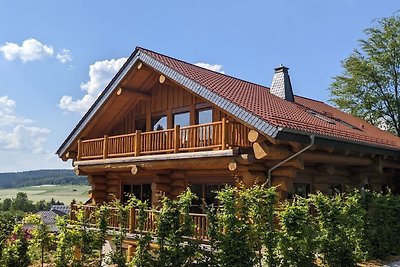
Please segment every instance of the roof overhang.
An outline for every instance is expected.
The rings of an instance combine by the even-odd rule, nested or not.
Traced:
[[[310,139],[309,136],[311,135],[315,135],[315,140],[314,144],[318,146],[325,147],[332,147],[344,151],[352,151],[362,153],[366,153],[380,155],[392,156],[397,158],[400,157],[400,150],[382,145],[376,145],[360,141],[356,141],[338,138],[322,135],[301,131],[286,128],[282,128],[278,134],[277,134],[276,138],[280,140],[291,141],[295,141],[301,143],[308,144]]]

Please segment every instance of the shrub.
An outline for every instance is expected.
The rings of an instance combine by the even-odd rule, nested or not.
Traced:
[[[14,266],[23,267],[27,267],[30,263],[30,259],[28,253],[28,240],[29,236],[22,228],[22,224],[16,224],[8,240],[2,255],[2,260],[5,267],[16,267]]]
[[[400,252],[400,224],[399,220],[400,216],[400,196],[395,196],[390,192],[387,194],[365,191],[364,196],[364,203],[367,213],[365,223],[365,233],[368,253],[370,258],[376,258],[385,259],[390,255]]]
[[[157,220],[157,235],[159,248],[157,258],[155,262],[155,266],[196,266],[198,262],[200,264],[202,257],[199,247],[199,242],[196,240],[191,238],[194,234],[194,223],[189,214],[189,210],[192,202],[196,197],[189,189],[179,195],[177,200],[171,200],[166,197],[162,199],[162,205]]]
[[[280,256],[280,266],[305,267],[311,267],[315,266],[317,244],[315,239],[317,235],[316,230],[317,228],[311,216],[307,199],[302,198],[296,198],[292,203],[286,202],[283,205],[279,214],[279,222],[280,228],[278,249]]]
[[[311,196],[311,201],[317,212],[314,218],[317,222],[319,234],[317,238],[319,246],[319,251],[322,255],[323,262],[329,266],[355,266],[356,262],[360,259],[360,245],[363,241],[361,236],[357,233],[363,233],[363,211],[360,199],[360,195],[356,193],[349,197],[339,194],[330,197],[319,193]]]

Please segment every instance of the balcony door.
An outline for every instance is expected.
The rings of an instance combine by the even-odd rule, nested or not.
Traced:
[[[191,191],[196,195],[198,199],[193,201],[192,204],[191,209],[190,211],[194,213],[205,213],[206,211],[207,206],[211,205],[213,203],[216,208],[219,204],[219,203],[216,197],[217,196],[217,192],[224,188],[226,184],[200,184],[192,183],[190,186]]]
[[[138,199],[142,201],[147,201],[151,206],[151,196],[152,198],[151,185],[149,184],[123,184],[122,187],[122,192],[123,194],[121,200],[122,198],[122,203],[126,204],[130,198],[130,197],[134,196]]]
[[[214,144],[215,139],[214,136],[214,130],[213,125],[209,125],[207,126],[203,126],[198,128],[196,135],[198,136],[200,145],[202,146],[208,146]],[[197,115],[196,119],[198,124],[207,124],[212,123],[212,109],[208,108],[209,109],[205,109],[197,110]]]
[[[152,130],[155,131],[163,130],[167,129],[167,116],[161,116],[157,117],[153,117],[152,120]]]

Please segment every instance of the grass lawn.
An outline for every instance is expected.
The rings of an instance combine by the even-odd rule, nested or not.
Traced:
[[[0,189],[0,199],[3,200],[6,198],[15,198],[18,191],[19,192],[24,192],[29,196],[27,197],[34,202],[42,200],[50,201],[53,197],[56,201],[60,201],[67,205],[74,199],[79,202],[80,201],[85,202],[88,198],[88,191],[90,190],[90,186],[82,185],[43,185],[39,186],[34,186],[17,188],[5,189]]]

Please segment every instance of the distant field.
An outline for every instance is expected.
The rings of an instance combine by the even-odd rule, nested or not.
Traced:
[[[0,189],[0,197],[1,201],[7,198],[15,198],[18,191],[19,192],[25,192],[28,196],[29,199],[35,202],[42,200],[50,201],[53,198],[66,204],[70,204],[70,202],[74,199],[79,202],[80,201],[85,202],[88,198],[88,191],[90,190],[90,186],[82,185],[43,185],[39,186],[35,186],[16,188],[4,189]]]

